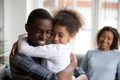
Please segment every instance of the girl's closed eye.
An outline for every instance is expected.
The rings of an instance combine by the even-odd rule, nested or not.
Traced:
[[[61,39],[64,35],[63,34],[59,34],[59,36]]]

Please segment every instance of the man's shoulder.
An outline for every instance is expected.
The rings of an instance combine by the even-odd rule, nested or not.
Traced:
[[[35,63],[33,59],[24,55],[19,54],[15,54],[17,55],[14,55],[12,59],[10,61],[10,66],[13,71],[16,69],[19,69],[17,70],[22,69],[23,69],[27,72],[32,64]]]
[[[12,74],[15,79],[16,80],[19,78],[20,79],[21,77],[21,80],[51,80],[51,78],[55,78],[55,75],[47,69],[45,68],[41,65],[37,63],[36,62],[33,58],[25,56],[26,55],[17,54],[10,60],[10,64],[11,72]]]

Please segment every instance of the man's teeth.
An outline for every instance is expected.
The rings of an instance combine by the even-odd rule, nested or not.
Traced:
[[[38,42],[44,44],[46,42],[44,41],[40,41]]]

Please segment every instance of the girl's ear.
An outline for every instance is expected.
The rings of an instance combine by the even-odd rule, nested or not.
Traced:
[[[76,33],[72,33],[71,36],[71,38],[75,37]]]

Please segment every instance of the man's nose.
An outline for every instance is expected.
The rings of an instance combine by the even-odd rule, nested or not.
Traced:
[[[41,37],[43,40],[46,39],[47,35],[45,31],[44,33],[41,34]]]

